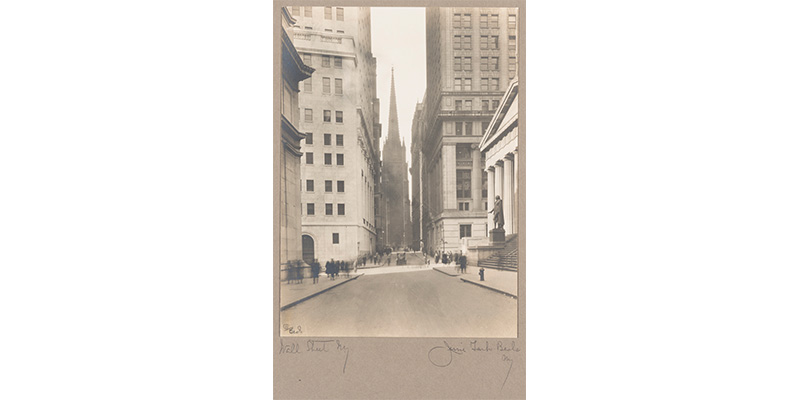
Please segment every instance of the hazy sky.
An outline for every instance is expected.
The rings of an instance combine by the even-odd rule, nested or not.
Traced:
[[[399,129],[401,138],[405,138],[408,153],[407,160],[411,168],[411,126],[416,103],[422,100],[426,87],[425,31],[424,8],[396,7],[372,7],[371,12],[372,50],[377,60],[377,86],[378,96],[381,102],[382,145],[388,135],[389,104],[391,81],[391,68],[395,69],[395,83]]]

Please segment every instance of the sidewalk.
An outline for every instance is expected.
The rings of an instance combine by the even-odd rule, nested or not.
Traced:
[[[350,273],[350,279],[341,274],[336,280],[330,280],[326,275],[322,274],[319,278],[318,283],[313,284],[313,278],[304,278],[301,284],[294,283],[290,284],[285,281],[280,282],[280,310],[282,311],[315,296],[340,285],[355,279],[364,274],[362,273]]]
[[[459,273],[457,268],[451,265],[436,264],[432,269],[450,276],[458,277],[464,282],[476,285],[507,295],[517,298],[518,292],[517,272],[513,271],[505,271],[486,268],[484,270],[485,281],[480,281],[479,271],[479,267],[466,267],[467,272],[464,274]]]

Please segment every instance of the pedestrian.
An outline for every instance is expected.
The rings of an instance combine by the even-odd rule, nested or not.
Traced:
[[[297,280],[298,278],[300,284],[304,283],[303,282],[303,261],[299,260],[298,259],[296,263],[297,273]]]
[[[314,284],[318,283],[318,279],[320,272],[320,266],[319,262],[315,259],[312,263],[311,268],[313,283]]]
[[[438,251],[435,255],[435,263],[438,264],[439,262],[439,255]]]
[[[466,264],[467,260],[465,255],[463,255],[460,257],[460,261],[461,273],[466,273]]]

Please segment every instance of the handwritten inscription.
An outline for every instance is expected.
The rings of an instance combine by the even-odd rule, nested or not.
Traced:
[[[283,327],[284,332],[288,333],[289,334],[299,334],[303,333],[302,331],[302,327],[298,325],[296,328],[287,324],[284,324]]]
[[[284,343],[283,339],[280,339],[280,345],[279,354],[293,354],[316,353],[331,353],[344,354],[344,360],[342,370],[343,375],[346,371],[347,362],[349,358],[349,347],[338,340],[307,340],[303,348],[298,342],[292,342]]]
[[[517,345],[515,341],[508,342],[502,341],[491,342],[487,340],[474,340],[468,341],[468,345],[464,347],[463,342],[450,342],[443,340],[441,345],[434,346],[427,352],[428,359],[434,366],[442,368],[450,366],[455,359],[466,354],[481,354],[498,353],[501,357],[501,362],[508,367],[503,368],[504,378],[500,390],[504,388],[514,364],[513,359],[513,354],[523,351]]]

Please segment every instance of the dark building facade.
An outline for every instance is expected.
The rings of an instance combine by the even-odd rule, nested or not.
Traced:
[[[400,138],[396,102],[394,71],[392,69],[392,77],[390,97],[389,123],[387,140],[383,147],[381,177],[381,193],[385,206],[385,245],[396,249],[410,246],[412,241],[410,230],[411,223],[410,218],[409,183],[408,172],[409,168],[406,157],[406,146]]]

